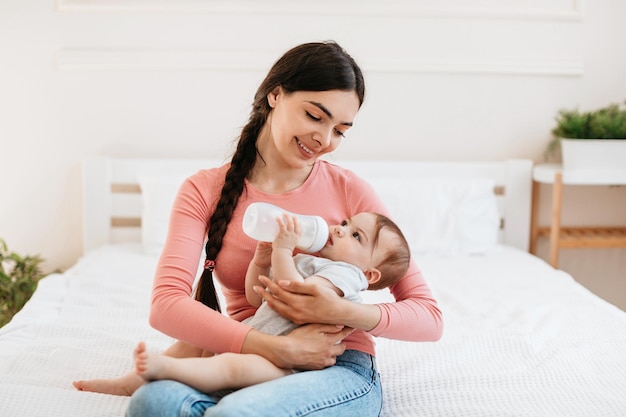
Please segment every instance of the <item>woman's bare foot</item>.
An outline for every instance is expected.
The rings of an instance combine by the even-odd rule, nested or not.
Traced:
[[[139,387],[145,383],[144,379],[134,372],[130,372],[120,377],[112,379],[98,379],[73,381],[73,386],[80,391],[92,392],[122,396],[131,396]]]
[[[140,342],[134,350],[135,370],[137,374],[146,381],[158,379],[163,379],[167,377],[165,374],[167,362],[173,359],[162,354],[152,353],[148,353],[144,342]]]

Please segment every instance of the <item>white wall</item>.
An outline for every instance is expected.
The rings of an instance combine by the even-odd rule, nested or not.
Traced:
[[[254,91],[272,62],[288,48],[302,41],[336,39],[362,64],[368,88],[366,102],[350,136],[337,153],[342,158],[449,160],[492,160],[513,157],[541,160],[557,110],[564,107],[592,108],[626,99],[626,25],[626,2],[619,0],[576,1],[570,0],[523,0],[504,2],[492,0],[342,0],[297,1],[133,0],[1,0],[0,5],[0,159],[2,170],[2,190],[0,194],[0,234],[15,251],[44,255],[48,269],[69,267],[81,253],[80,161],[92,155],[143,156],[192,156],[227,157],[239,128],[244,124]],[[605,188],[599,191],[606,221],[626,223],[626,190]],[[588,215],[578,205],[566,215],[574,223],[584,221]],[[617,274],[626,279],[623,266],[605,267],[604,275]],[[579,264],[574,273],[587,274]]]

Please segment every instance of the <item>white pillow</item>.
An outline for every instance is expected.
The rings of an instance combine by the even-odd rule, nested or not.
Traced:
[[[413,253],[430,253],[446,255],[455,254],[476,254],[485,253],[497,244],[500,219],[492,180],[438,180],[390,179],[373,179],[369,181],[388,208],[393,219],[403,231]]]
[[[180,186],[187,176],[159,175],[151,175],[149,176],[139,176],[138,181],[141,189],[142,201],[141,230],[141,238],[144,251],[150,254],[160,254],[166,238],[168,229],[170,213],[176,196]]]

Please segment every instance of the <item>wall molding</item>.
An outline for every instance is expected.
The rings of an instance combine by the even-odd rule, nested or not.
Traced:
[[[169,50],[147,49],[71,49],[67,48],[57,51],[55,65],[57,69],[67,71],[197,71],[266,72],[275,60],[275,53],[271,51],[247,50]],[[466,74],[532,75],[547,76],[580,76],[584,74],[584,65],[582,57],[547,58],[515,57],[505,58],[468,59],[463,58],[444,60],[430,60],[408,59],[400,61],[387,62],[383,60],[373,61],[361,60],[360,65],[366,73],[421,73]]]
[[[56,67],[61,70],[102,70],[106,71],[123,70],[173,70],[192,71],[196,70],[205,71],[250,71],[267,70],[275,60],[275,54],[268,52],[264,53],[257,50],[181,50],[143,49],[122,48],[118,49],[62,49],[57,52],[55,62]]]
[[[579,21],[583,19],[584,11],[584,0],[572,0],[569,7],[530,7],[521,2],[516,6],[485,6],[468,2],[464,6],[442,4],[438,2],[428,5],[411,0],[397,0],[390,5],[388,1],[378,0],[319,0],[313,3],[305,1],[289,1],[219,0],[55,0],[55,7],[58,12],[101,13],[122,12],[151,13],[190,13],[287,15],[292,14],[325,15],[422,17],[474,19],[479,18],[539,20],[568,20]]]
[[[537,59],[517,58],[474,60],[460,58],[455,60],[442,60],[403,62],[386,63],[382,62],[369,64],[361,62],[362,69],[368,72],[391,73],[424,73],[493,75],[515,75],[538,76],[582,76],[585,72],[582,58],[556,59]]]

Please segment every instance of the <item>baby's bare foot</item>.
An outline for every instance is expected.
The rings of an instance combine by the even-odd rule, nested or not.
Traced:
[[[147,352],[146,346],[144,342],[140,342],[134,351],[135,366],[135,370],[138,375],[146,381],[158,379],[165,379],[167,375],[164,375],[166,364],[169,358],[163,355],[154,353],[151,354]]]
[[[77,390],[82,391],[99,393],[122,396],[131,396],[145,381],[137,376],[137,374],[133,372],[118,378],[110,379],[103,379],[83,380],[73,381],[73,385]]]

